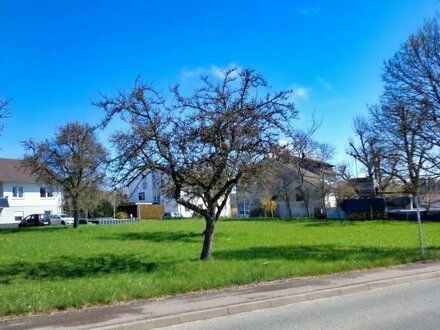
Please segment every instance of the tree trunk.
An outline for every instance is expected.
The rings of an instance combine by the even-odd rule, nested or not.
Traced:
[[[78,200],[74,198],[72,201],[72,205],[74,210],[74,221],[73,228],[78,228],[79,224],[79,215]]]
[[[285,196],[286,197],[285,199],[287,206],[289,214],[289,217],[292,218],[292,214],[293,214],[292,210],[291,201],[287,193]]]
[[[310,218],[309,202],[308,197],[304,196],[304,204],[306,211],[307,217]]]
[[[202,260],[207,260],[211,258],[212,247],[214,235],[215,219],[212,217],[205,217],[206,225],[206,227],[204,233],[204,239],[203,246],[200,258]]]

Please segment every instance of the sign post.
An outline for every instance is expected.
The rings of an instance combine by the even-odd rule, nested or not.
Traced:
[[[419,237],[420,249],[422,257],[424,256],[424,248],[423,233],[421,220],[420,211],[420,196],[415,196],[416,209],[418,226]]]

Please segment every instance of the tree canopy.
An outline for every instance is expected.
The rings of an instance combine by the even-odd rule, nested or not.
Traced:
[[[437,18],[425,21],[424,26],[408,38],[391,59],[385,61],[384,70],[382,77],[384,84],[384,91],[378,104],[370,107],[368,119],[355,120],[355,133],[358,139],[358,143],[351,141],[348,153],[364,165],[369,176],[378,180],[382,190],[396,178],[403,184],[406,192],[417,195],[425,177],[431,177],[440,175],[439,160],[440,131],[440,29]]]
[[[207,77],[201,77],[201,86],[190,96],[183,95],[179,86],[172,87],[167,98],[150,85],[138,79],[131,91],[121,92],[115,97],[105,97],[96,105],[105,110],[103,125],[107,125],[117,115],[128,124],[128,130],[114,133],[112,141],[118,153],[114,166],[115,173],[119,174],[119,180],[129,180],[147,170],[157,170],[164,174],[165,182],[163,192],[184,206],[203,216],[206,222],[206,227],[201,259],[208,259],[211,255],[214,227],[223,209],[234,186],[261,171],[263,164],[262,160],[275,152],[280,146],[279,142],[291,133],[292,120],[297,117],[297,112],[289,98],[291,91],[272,91],[262,76],[249,69],[240,70],[234,67],[223,72],[223,79],[218,80]]]
[[[23,163],[25,167],[38,176],[41,181],[49,185],[61,187],[66,197],[74,212],[74,227],[78,227],[79,223],[79,213],[82,201],[88,198],[90,192],[95,191],[97,186],[103,182],[106,167],[108,160],[108,151],[98,142],[94,128],[86,124],[71,122],[57,129],[54,139],[47,139],[41,142],[30,140],[22,142],[25,149],[25,155]]]

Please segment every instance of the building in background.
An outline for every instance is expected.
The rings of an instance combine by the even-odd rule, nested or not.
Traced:
[[[61,191],[38,182],[38,178],[22,168],[22,160],[0,158],[0,223],[13,223],[20,220],[30,214],[58,214],[62,212],[63,200],[63,195]]]
[[[162,173],[156,170],[152,171],[147,171],[139,175],[131,181],[130,181],[126,187],[126,195],[131,202],[138,206],[158,205],[162,205],[164,209],[164,213],[171,214],[180,214],[183,218],[196,216],[193,211],[177,203],[174,198],[170,198],[164,195],[162,189],[165,179]],[[231,217],[231,204],[228,202],[222,212],[221,216],[226,217]],[[201,206],[203,205],[201,200],[195,204]]]

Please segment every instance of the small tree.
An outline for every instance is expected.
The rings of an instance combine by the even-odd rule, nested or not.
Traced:
[[[94,129],[87,124],[82,124],[74,122],[58,128],[54,139],[47,139],[42,142],[37,142],[30,140],[22,142],[26,151],[23,164],[33,173],[37,175],[41,181],[49,185],[61,187],[68,200],[74,212],[74,228],[78,227],[79,223],[79,212],[82,205],[84,208],[84,202],[91,191],[95,191],[97,186],[103,182],[104,176],[104,169],[108,161],[108,155],[106,149],[98,142]]]
[[[335,189],[335,195],[338,207],[345,199],[352,198],[356,195],[356,191],[353,184],[351,182],[352,176],[350,170],[349,165],[345,163],[341,163],[336,166],[335,173],[336,180]]]
[[[206,227],[201,255],[201,260],[210,259],[215,226],[233,188],[243,180],[253,176],[264,167],[263,159],[279,148],[279,140],[290,134],[290,126],[297,113],[289,99],[291,91],[272,92],[263,78],[250,69],[240,70],[233,68],[224,71],[221,81],[213,81],[206,77],[202,77],[202,87],[196,90],[192,96],[187,97],[182,94],[178,86],[171,89],[172,103],[168,102],[162,95],[150,86],[137,80],[133,90],[126,92],[121,92],[114,98],[105,97],[97,105],[105,110],[106,116],[102,124],[106,125],[114,116],[119,115],[129,126],[129,131],[116,133],[112,140],[119,155],[114,164],[120,180],[128,180],[147,170],[158,170],[164,174],[168,181],[163,193],[173,198],[180,204],[192,210],[205,218]]]
[[[276,201],[273,197],[261,197],[260,202],[262,210],[263,209],[265,217],[268,213],[272,219],[273,217],[278,205]]]
[[[394,173],[393,168],[396,162],[393,162],[393,158],[389,157],[385,149],[384,141],[381,140],[379,133],[375,131],[375,125],[369,122],[369,118],[361,117],[359,116],[354,118],[353,123],[353,128],[356,140],[352,139],[349,140],[349,146],[346,153],[361,163],[365,170],[368,178],[376,180],[379,186],[380,191],[384,191],[389,185],[392,182]]]
[[[2,120],[8,117],[9,115],[8,109],[9,101],[10,100],[0,100],[0,120]],[[2,124],[0,124],[0,134],[1,134],[4,128],[4,125]]]

